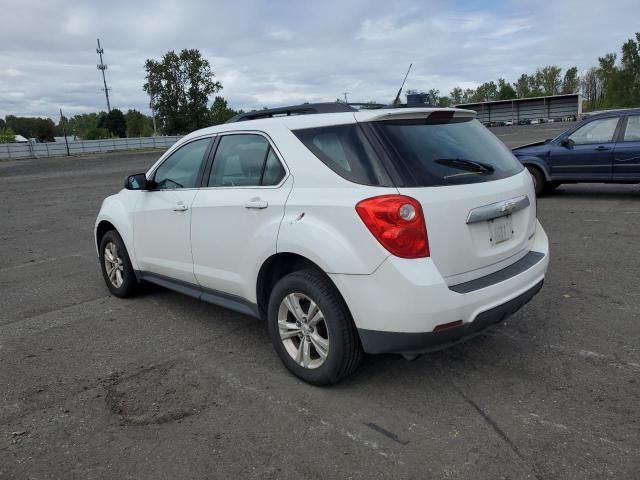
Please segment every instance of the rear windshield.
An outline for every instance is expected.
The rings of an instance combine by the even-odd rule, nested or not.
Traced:
[[[507,147],[476,120],[467,118],[459,119],[452,118],[448,120],[403,120],[374,122],[373,127],[379,134],[393,168],[403,186],[443,186],[484,182],[508,177],[522,171],[523,167]]]

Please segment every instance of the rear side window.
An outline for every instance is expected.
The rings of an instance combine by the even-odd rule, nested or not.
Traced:
[[[503,143],[476,120],[467,118],[442,120],[431,120],[427,119],[414,120],[380,121],[373,124],[378,133],[389,154],[389,158],[405,187],[439,186],[478,183],[505,178],[521,172],[524,168]]]
[[[356,124],[303,129],[293,131],[297,138],[320,160],[332,170],[345,179],[358,184],[377,186],[391,186],[391,181],[380,161],[363,132],[360,126]]]
[[[624,141],[640,141],[640,118],[639,114],[634,116],[628,116],[626,128],[624,136]]]

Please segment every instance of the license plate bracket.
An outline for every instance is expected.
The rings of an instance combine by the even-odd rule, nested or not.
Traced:
[[[492,246],[497,245],[513,238],[514,234],[513,223],[511,214],[505,216],[496,218],[488,221],[490,242]]]

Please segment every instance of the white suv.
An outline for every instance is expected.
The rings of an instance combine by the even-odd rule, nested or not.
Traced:
[[[132,296],[144,280],[265,320],[276,351],[288,370],[314,385],[334,383],[354,371],[365,353],[396,353],[411,357],[465,340],[518,310],[541,289],[548,263],[548,238],[536,218],[536,200],[530,175],[503,144],[474,118],[474,112],[458,109],[405,108],[356,111],[344,104],[320,104],[248,113],[231,122],[191,133],[168,150],[146,174],[132,175],[125,180],[125,189],[104,201],[95,225],[96,243],[106,284],[114,296]]]

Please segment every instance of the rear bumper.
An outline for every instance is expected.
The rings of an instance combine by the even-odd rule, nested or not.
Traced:
[[[542,287],[543,281],[541,281],[519,296],[503,304],[481,313],[472,322],[440,332],[408,333],[379,331],[362,329],[358,330],[363,348],[367,353],[377,354],[384,353],[418,354],[441,350],[474,337],[493,325],[498,324],[517,311],[534,297]]]
[[[329,274],[344,297],[359,332],[364,350],[369,353],[415,353],[433,350],[461,341],[483,330],[488,326],[499,322],[520,308],[534,296],[541,288],[549,261],[548,240],[543,228],[537,223],[535,235],[530,244],[531,253],[505,269],[466,283],[450,286],[446,282],[431,259],[403,259],[391,256],[371,275],[349,275]],[[462,325],[453,329],[433,332],[438,325],[461,321]]]

